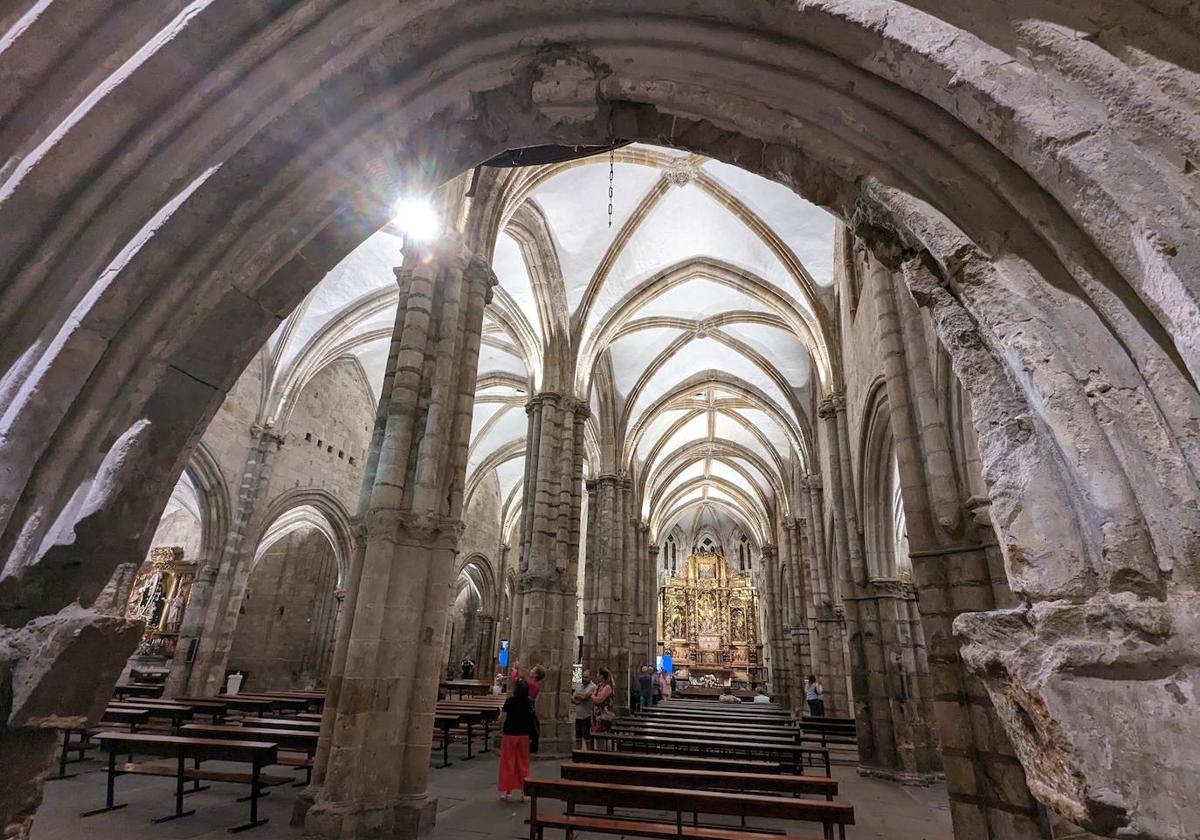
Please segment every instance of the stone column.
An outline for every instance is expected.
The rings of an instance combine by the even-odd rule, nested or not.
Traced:
[[[921,418],[922,405],[928,413],[936,411],[935,401],[924,393],[932,378],[916,375],[917,393],[909,372],[927,363],[913,333],[920,323],[901,318],[897,299],[900,295],[889,270],[871,258],[868,278],[876,298],[880,342],[914,575],[919,594],[921,620],[925,633],[938,732],[956,836],[989,840],[1051,837],[1044,813],[1029,791],[1025,776],[982,684],[965,669],[951,625],[959,613],[992,609],[997,605],[986,550],[975,535],[961,530],[962,520],[946,500],[948,481],[933,417]]]
[[[803,533],[800,519],[791,519],[784,525],[790,557],[787,583],[791,610],[790,623],[788,628],[791,680],[789,695],[789,705],[795,711],[804,710],[804,686],[805,676],[812,671],[812,656],[808,630],[806,592],[804,569]]]
[[[844,652],[844,621],[836,609],[836,591],[832,574],[831,549],[825,540],[822,481],[819,475],[811,474],[804,479],[802,486],[809,510],[809,521],[813,526],[810,531],[810,542],[813,553],[813,561],[810,566],[810,579],[812,587],[813,623],[815,634],[813,671],[824,689],[826,711],[829,716],[848,716],[851,712],[847,690],[847,669]]]
[[[261,521],[272,460],[284,443],[284,438],[268,427],[254,425],[249,430],[251,440],[240,481],[231,525],[225,546],[216,562],[220,565],[198,575],[186,610],[167,688],[169,694],[211,695],[223,690],[225,670],[245,591],[255,556],[259,536],[264,525]],[[193,662],[187,662],[187,649],[195,643],[197,649]]]
[[[654,664],[658,651],[660,624],[658,612],[659,603],[658,594],[658,568],[660,545],[650,544],[648,523],[642,523],[644,554],[644,571],[646,578],[647,613],[649,628],[648,633],[649,663]]]
[[[631,593],[626,595],[627,586],[631,583],[626,572],[624,544],[624,500],[626,485],[621,475],[605,474],[587,482],[588,500],[588,548],[585,572],[583,661],[594,671],[603,666],[612,670],[616,684],[616,704],[620,709],[627,705],[630,687],[629,667],[633,659],[630,647],[630,635],[633,606]]]
[[[540,664],[547,673],[537,701],[543,756],[568,752],[573,741],[571,695],[571,670],[575,645],[576,587],[583,483],[584,425],[589,413],[585,403],[549,391],[532,397],[526,408],[529,416],[521,555],[518,589],[520,599],[519,628],[514,627],[514,650],[526,670]]]
[[[397,271],[401,294],[389,363],[391,376],[380,402],[377,424],[384,433],[373,465],[373,482],[365,504],[361,540],[350,589],[353,599],[335,655],[335,673],[321,731],[329,749],[320,757],[319,790],[304,819],[307,836],[343,840],[362,836],[409,837],[432,822],[437,805],[425,792],[435,704],[443,659],[444,638],[458,538],[483,310],[495,280],[488,266],[448,239],[427,255],[406,254],[406,269]]]
[[[782,627],[785,625],[784,610],[779,583],[779,565],[777,547],[771,544],[761,546],[762,568],[762,600],[766,621],[763,629],[770,660],[769,682],[772,695],[786,696],[789,683],[788,665]]]

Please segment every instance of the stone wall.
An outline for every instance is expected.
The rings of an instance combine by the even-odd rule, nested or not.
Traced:
[[[265,549],[257,559],[243,598],[227,666],[228,671],[241,671],[245,676],[244,689],[256,690],[305,688],[323,684],[327,674],[333,629],[332,615],[336,608],[334,592],[337,581],[337,571],[332,547],[324,535],[312,528],[302,528],[289,533]]]

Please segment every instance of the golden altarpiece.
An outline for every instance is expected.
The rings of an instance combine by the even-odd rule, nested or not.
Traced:
[[[758,622],[758,595],[749,575],[732,572],[723,556],[714,553],[696,552],[679,570],[678,574],[667,579],[659,594],[660,635],[665,653],[672,654],[676,677],[692,684],[758,683],[762,678],[762,651]]]
[[[173,657],[180,627],[197,569],[197,564],[184,560],[184,550],[178,546],[152,548],[149,557],[140,568],[134,581],[126,610],[127,618],[144,620],[146,626],[142,641],[136,652],[135,657],[154,659],[168,659]]]

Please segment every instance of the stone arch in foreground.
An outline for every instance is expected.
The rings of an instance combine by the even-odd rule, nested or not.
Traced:
[[[1186,7],[1032,4],[1019,18],[969,17],[954,3],[926,3],[938,16],[901,2],[751,3],[668,1],[637,12],[618,2],[492,3],[295,2],[265,11],[229,0],[165,4],[154,12],[66,9],[67,3],[31,4],[3,21],[14,36],[0,59],[8,84],[0,104],[0,251],[10,256],[0,280],[0,538],[3,632],[20,653],[10,674],[13,698],[0,746],[32,780],[9,799],[8,826],[27,821],[54,738],[41,722],[89,716],[94,698],[65,707],[37,691],[69,653],[33,654],[53,622],[123,640],[122,630],[89,608],[118,563],[144,552],[147,529],[224,394],[279,322],[334,263],[386,220],[395,194],[445,181],[506,148],[545,143],[601,143],[616,137],[687,148],[773,178],[838,214],[932,315],[958,377],[971,396],[995,522],[1019,608],[962,615],[956,623],[965,662],[987,687],[1037,796],[1095,832],[1169,838],[1198,806],[1200,764],[1187,745],[1200,733],[1197,684],[1200,422],[1200,246],[1194,177],[1198,131],[1193,65],[1200,20]],[[1095,747],[1095,732],[1109,733],[1111,754],[1155,756],[1153,775],[1138,761],[1107,761]],[[1101,31],[1097,41],[1061,37],[1061,30]],[[93,673],[97,700],[116,674]],[[1032,44],[1043,63],[1022,59]]]

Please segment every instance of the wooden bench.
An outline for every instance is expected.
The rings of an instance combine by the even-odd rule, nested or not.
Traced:
[[[319,732],[321,725],[319,721],[299,720],[294,717],[279,718],[265,717],[242,717],[239,722],[244,727],[275,729],[286,729]]]
[[[139,701],[130,701],[126,702],[109,704],[109,708],[116,708],[136,710],[144,710],[149,718],[159,718],[169,720],[172,730],[178,730],[184,721],[192,719],[194,712],[192,707],[180,704],[146,703]]]
[[[601,732],[593,734],[593,740],[598,743],[606,741],[621,748],[643,748],[654,751],[677,752],[695,752],[703,755],[724,754],[736,757],[762,757],[785,764],[798,774],[803,770],[805,759],[818,759],[823,763],[826,777],[831,776],[831,763],[829,750],[824,748],[807,747],[790,743],[748,743],[737,740],[675,736],[645,735],[621,732]]]
[[[490,751],[490,724],[500,716],[500,708],[477,706],[456,701],[440,701],[436,704],[435,711],[441,713],[461,715],[467,729],[468,759],[473,757],[472,752],[472,727],[477,723],[481,725],[483,730],[483,747],[479,752],[484,753]]]
[[[804,732],[793,727],[765,728],[733,727],[676,724],[671,722],[659,723],[641,721],[634,718],[620,718],[611,725],[614,730],[668,735],[679,734],[700,738],[713,736],[765,743],[769,742],[798,743],[808,741],[825,745],[825,735]]]
[[[258,818],[258,802],[262,795],[262,768],[277,762],[276,744],[251,741],[231,741],[141,733],[100,732],[95,738],[108,753],[106,807],[83,812],[82,818],[123,808],[125,804],[115,804],[115,777],[126,774],[157,774],[136,765],[128,765],[119,770],[116,761],[117,752],[136,753],[176,759],[175,810],[173,814],[153,820],[158,823],[183,817],[195,813],[183,809],[185,780],[189,777],[185,763],[189,758],[198,766],[201,761],[214,760],[250,763],[253,769],[246,780],[250,785],[250,819],[248,823],[232,828],[230,832],[238,832],[264,824],[269,820]],[[219,781],[233,781],[231,773]],[[244,781],[240,776],[235,781]]]
[[[163,683],[133,683],[119,683],[113,687],[113,696],[119,700],[129,696],[158,697],[162,695],[164,688]]]
[[[291,759],[281,755],[275,763],[284,766],[298,767],[305,770],[305,779],[295,786],[303,786],[311,782],[311,772],[320,732],[295,729],[278,729],[258,728],[234,725],[188,724],[180,730],[181,734],[204,738],[263,741],[276,744],[279,749],[305,753],[305,759]]]
[[[604,783],[618,777],[624,783],[653,787],[663,787],[791,795],[809,794],[822,796],[828,801],[832,801],[838,792],[838,782],[832,778],[773,773],[752,773],[639,766],[634,764],[616,765],[570,762],[561,764],[561,778]],[[631,757],[629,761],[636,761],[636,757]]]
[[[544,828],[560,828],[570,832],[583,831],[650,837],[727,838],[731,840],[743,840],[748,829],[700,826],[698,820],[700,814],[746,818],[761,818],[821,823],[825,840],[832,840],[836,829],[841,840],[845,840],[845,827],[854,824],[853,806],[843,803],[763,795],[653,787],[532,777],[526,780],[523,792],[530,797],[530,840],[541,840]],[[674,813],[675,819],[669,834],[656,833],[668,827],[661,823],[600,816],[579,817],[574,810],[581,805]],[[566,802],[566,813],[562,815],[538,814],[538,798],[549,798]],[[628,831],[628,826],[616,826],[617,822],[640,826],[636,833]],[[684,813],[692,814],[692,825],[684,827]],[[580,819],[588,821],[589,828],[581,824]],[[763,831],[764,836],[778,837]]]
[[[704,770],[732,773],[782,774],[785,768],[778,761],[774,762],[681,755],[588,750],[575,750],[572,754],[572,761],[578,763],[626,766],[632,761],[636,761],[638,766]]]
[[[228,710],[228,705],[220,701],[192,699],[185,700],[181,698],[165,699],[138,698],[135,702],[141,705],[181,705],[189,707],[193,711],[193,715],[208,715],[213,723],[219,723],[223,721]]]

